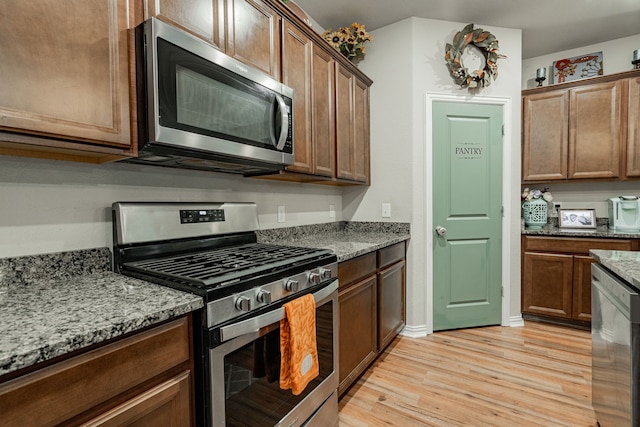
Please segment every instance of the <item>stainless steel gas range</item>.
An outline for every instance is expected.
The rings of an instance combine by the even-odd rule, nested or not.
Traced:
[[[114,254],[114,267],[117,272],[199,295],[205,300],[205,310],[195,316],[194,337],[196,375],[195,382],[197,424],[205,426],[329,426],[338,424],[337,385],[337,324],[338,320],[337,279],[337,260],[332,251],[257,243],[258,218],[256,205],[252,203],[147,203],[119,202],[113,204]],[[320,374],[298,396],[280,388],[278,381],[280,362],[279,331],[284,304],[306,294],[312,294],[316,304],[316,333]]]

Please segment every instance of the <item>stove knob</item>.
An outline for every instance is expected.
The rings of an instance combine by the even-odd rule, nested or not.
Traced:
[[[332,275],[332,273],[330,269],[325,268],[321,268],[320,271],[320,276],[322,280],[326,280],[331,279]]]
[[[236,309],[240,311],[249,312],[251,309],[251,301],[248,297],[242,296],[241,296],[236,299],[235,304]]]
[[[285,284],[284,285],[284,289],[289,292],[297,292],[299,288],[299,282],[296,280],[287,280]]]
[[[271,292],[266,290],[260,290],[257,296],[257,301],[260,303],[271,304],[272,300]]]
[[[310,273],[308,280],[309,284],[314,285],[320,284],[321,280],[320,274],[316,273]]]

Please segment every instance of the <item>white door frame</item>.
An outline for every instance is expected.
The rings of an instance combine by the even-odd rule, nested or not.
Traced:
[[[503,145],[503,170],[502,199],[503,203],[502,240],[502,284],[503,288],[502,303],[502,315],[501,326],[510,326],[510,288],[511,266],[509,253],[511,238],[511,234],[509,225],[512,212],[509,194],[509,180],[512,175],[511,123],[511,99],[506,97],[462,96],[444,94],[426,93],[426,109],[425,132],[426,139],[424,164],[427,171],[425,175],[424,200],[425,240],[426,270],[425,274],[426,284],[426,334],[433,334],[433,233],[434,227],[432,214],[433,204],[433,195],[431,190],[433,185],[432,167],[433,159],[432,113],[433,101],[440,101],[493,105],[501,105],[503,109],[503,122],[504,126]]]

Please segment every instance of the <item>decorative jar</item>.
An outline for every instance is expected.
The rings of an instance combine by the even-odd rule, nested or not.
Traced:
[[[535,230],[542,229],[543,226],[547,224],[547,217],[548,203],[542,198],[536,198],[524,201],[522,205],[522,212],[526,227]]]

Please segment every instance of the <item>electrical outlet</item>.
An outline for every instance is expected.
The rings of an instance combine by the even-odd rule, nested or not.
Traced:
[[[390,218],[391,216],[391,204],[389,203],[382,203],[382,217],[385,218]]]
[[[335,206],[333,205],[329,205],[329,217],[331,218],[335,218]]]
[[[277,206],[277,222],[280,223],[284,223],[285,221],[285,207],[284,205],[281,205]]]

